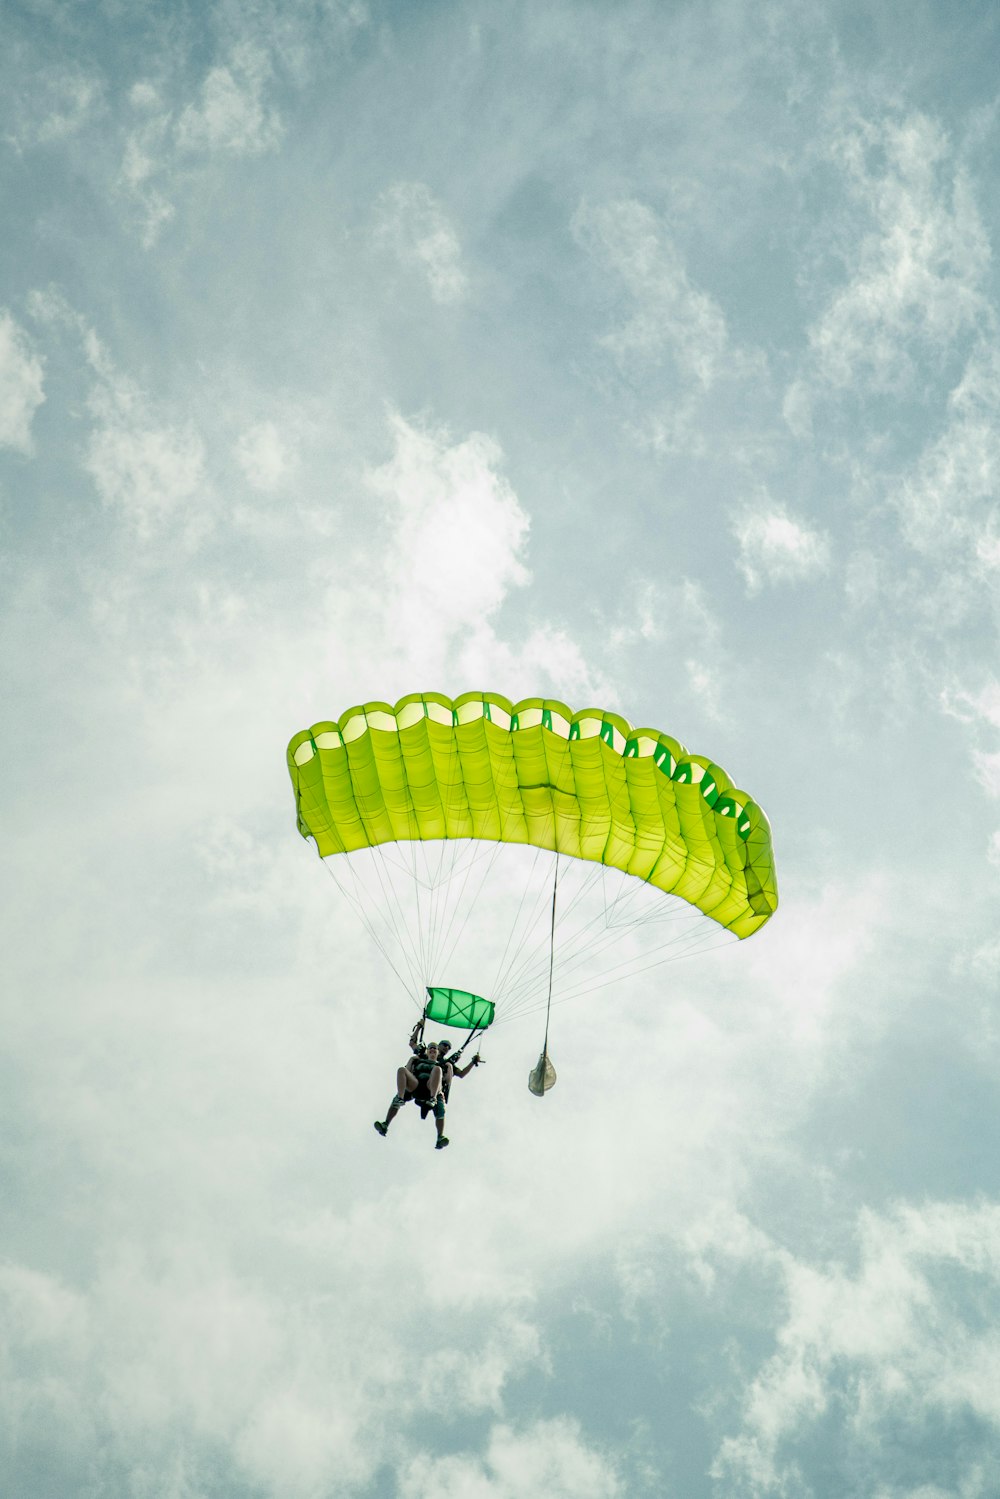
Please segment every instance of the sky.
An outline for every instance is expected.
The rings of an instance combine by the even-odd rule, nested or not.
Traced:
[[[0,1272],[0,1466],[19,1499],[910,1499],[995,1499],[1000,1492],[1000,667],[1000,279],[1000,15],[993,4],[595,0],[261,0],[182,4],[10,0],[0,8],[0,645],[4,670]],[[407,1111],[378,1139],[414,1010],[383,956],[297,830],[284,750],[293,732],[363,701],[475,689],[611,709],[710,755],[768,812],[781,905],[759,934],[553,1006],[550,1043],[559,1083],[540,1101],[524,1085],[542,1042],[538,1012],[498,1029],[450,1105],[448,1151]],[[503,936],[506,887],[475,909],[463,979]]]

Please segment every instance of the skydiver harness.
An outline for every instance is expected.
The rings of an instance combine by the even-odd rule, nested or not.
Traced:
[[[410,1071],[417,1077],[418,1085],[412,1097],[420,1108],[422,1117],[426,1117],[427,1111],[432,1111],[436,1118],[444,1118],[444,1097],[431,1098],[429,1090],[429,1080],[435,1067],[440,1067],[441,1063],[432,1061],[424,1054],[416,1057],[410,1064]]]

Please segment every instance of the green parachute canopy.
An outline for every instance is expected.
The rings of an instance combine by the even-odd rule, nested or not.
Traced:
[[[428,986],[426,990],[428,997],[424,1012],[425,1019],[453,1027],[471,1030],[484,1030],[492,1023],[496,1008],[493,1002],[480,996],[458,989]]]
[[[393,705],[371,701],[294,735],[287,749],[301,835],[314,840],[321,858],[394,842],[475,839],[530,845],[618,870],[682,899],[742,939],[759,929],[776,910],[778,898],[769,824],[762,810],[718,765],[659,730],[635,727],[616,713],[592,707],[575,712],[560,702],[533,697],[514,703],[496,694],[470,691],[453,700],[438,693],[411,694]]]

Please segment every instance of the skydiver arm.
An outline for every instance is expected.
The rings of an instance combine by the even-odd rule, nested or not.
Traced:
[[[464,1077],[475,1067],[480,1064],[481,1059],[477,1053],[464,1068],[455,1066],[454,1070],[455,1076]]]

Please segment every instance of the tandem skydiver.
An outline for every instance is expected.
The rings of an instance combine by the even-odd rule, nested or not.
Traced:
[[[384,1121],[375,1121],[374,1128],[383,1138],[400,1108],[411,1099],[420,1105],[422,1118],[433,1111],[437,1136],[435,1149],[443,1149],[450,1143],[444,1134],[445,1102],[453,1076],[464,1077],[482,1061],[478,1054],[463,1068],[446,1061],[438,1042],[430,1042],[425,1046],[419,1044],[416,1029],[409,1040],[414,1054],[409,1063],[397,1069],[397,1088]],[[446,1053],[450,1048],[450,1042],[442,1044]]]

